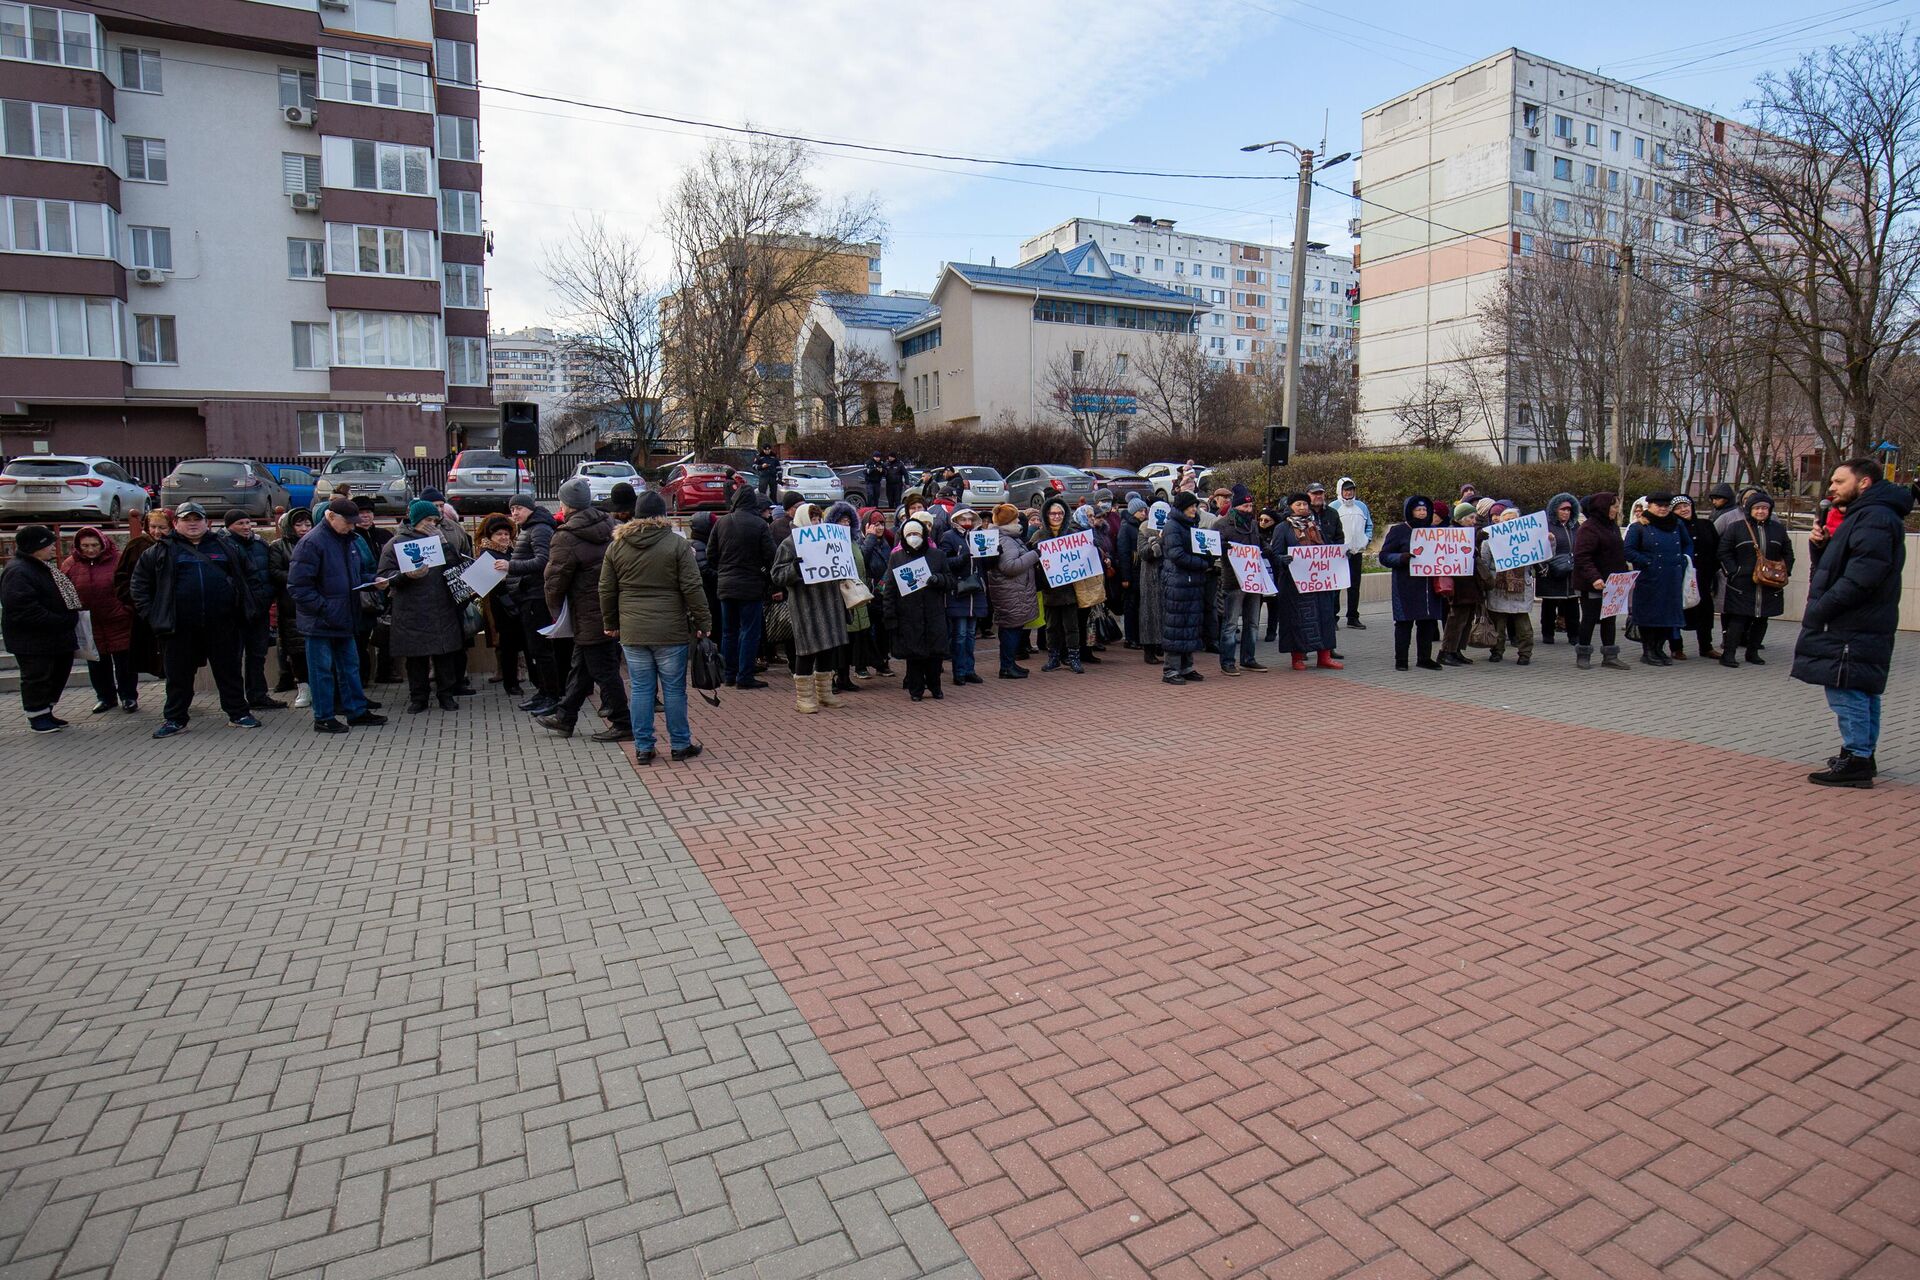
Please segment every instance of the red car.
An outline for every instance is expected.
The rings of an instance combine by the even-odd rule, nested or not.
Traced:
[[[689,463],[672,466],[660,489],[671,514],[702,510],[727,510],[733,494],[744,482],[743,478],[730,467],[719,463]]]

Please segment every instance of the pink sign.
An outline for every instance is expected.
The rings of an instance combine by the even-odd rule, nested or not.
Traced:
[[[1606,578],[1602,598],[1600,617],[1604,619],[1615,617],[1628,612],[1634,587],[1639,575],[1638,571],[1611,574]]]
[[[1350,567],[1344,545],[1336,544],[1294,546],[1290,548],[1289,572],[1296,589],[1304,594],[1347,589],[1351,584]]]

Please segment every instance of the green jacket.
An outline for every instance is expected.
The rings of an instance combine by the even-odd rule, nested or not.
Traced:
[[[602,563],[599,594],[605,629],[618,632],[620,644],[632,646],[663,646],[689,643],[692,631],[711,632],[713,625],[692,544],[668,527],[636,521],[620,524]]]

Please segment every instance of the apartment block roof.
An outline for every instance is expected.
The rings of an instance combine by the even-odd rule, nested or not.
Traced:
[[[1197,311],[1210,309],[1204,300],[1114,271],[1096,242],[1086,241],[1065,251],[1051,250],[1010,268],[972,263],[948,263],[948,269],[977,287],[1027,290]]]

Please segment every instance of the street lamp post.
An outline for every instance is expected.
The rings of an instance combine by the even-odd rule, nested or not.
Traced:
[[[1300,167],[1291,269],[1282,421],[1290,440],[1294,439],[1297,423],[1299,374],[1301,358],[1305,268],[1315,157],[1313,150],[1283,140],[1241,147],[1241,151],[1285,151],[1296,155]],[[1318,168],[1325,170],[1350,159],[1349,151],[1323,162]]]

